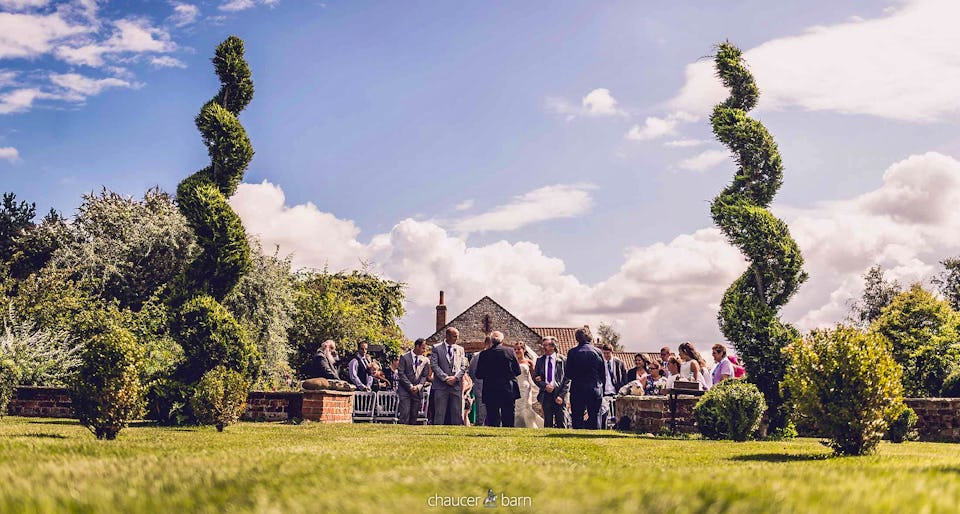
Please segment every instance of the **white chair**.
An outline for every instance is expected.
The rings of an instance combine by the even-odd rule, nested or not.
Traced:
[[[417,414],[417,420],[416,420],[418,424],[427,425],[429,421],[428,414],[427,410],[428,410],[429,397],[430,393],[430,388],[426,387],[422,392],[421,398],[421,402],[420,407]]]
[[[395,391],[381,391],[376,394],[376,400],[374,417],[374,421],[380,423],[398,423],[398,417],[399,397]]]
[[[354,397],[353,422],[373,422],[376,397],[376,392],[367,392],[359,391],[354,393]]]

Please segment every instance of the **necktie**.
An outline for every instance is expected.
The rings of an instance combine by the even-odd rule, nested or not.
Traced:
[[[607,361],[607,366],[608,372],[612,383],[614,381],[613,378],[612,363],[611,361]]]
[[[547,364],[547,383],[552,383],[553,381],[553,370],[552,357],[548,355]]]
[[[452,363],[453,357],[453,353],[452,346],[448,344],[447,347],[448,362]]]

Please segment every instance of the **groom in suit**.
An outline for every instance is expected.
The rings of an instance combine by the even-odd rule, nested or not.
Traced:
[[[448,327],[445,332],[445,342],[433,346],[430,358],[430,364],[434,374],[432,385],[434,397],[434,424],[463,425],[463,389],[462,378],[466,371],[466,361],[463,347],[457,344],[459,333],[455,327]]]
[[[415,424],[417,419],[422,400],[423,391],[427,380],[428,370],[427,372],[428,362],[426,358],[422,356],[426,348],[426,341],[421,338],[415,341],[413,349],[401,356],[398,370],[399,380],[399,386],[397,390],[399,401],[398,416],[400,424]]]
[[[600,414],[605,373],[604,362],[600,352],[592,344],[592,336],[589,330],[585,327],[575,331],[575,337],[579,345],[568,351],[565,367],[565,380],[569,381],[572,423],[574,429],[600,429]],[[584,419],[585,413],[587,417],[586,423]]]
[[[520,396],[519,386],[516,379],[521,373],[520,367],[513,350],[502,346],[504,335],[498,331],[491,333],[491,347],[481,352],[478,357],[477,376],[484,382],[483,401],[486,406],[486,413],[485,426],[492,426],[515,427],[515,402]]]
[[[570,428],[570,420],[566,407],[565,399],[569,385],[564,379],[564,359],[556,353],[556,340],[551,336],[543,338],[541,345],[545,354],[536,360],[534,372],[534,381],[539,388],[538,399],[542,406],[545,428]]]

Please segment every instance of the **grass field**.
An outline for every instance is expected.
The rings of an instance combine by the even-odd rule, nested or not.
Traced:
[[[442,504],[445,497],[485,497],[488,489],[521,503],[529,496],[527,507],[497,507],[498,512],[654,513],[787,512],[958,512],[960,508],[960,445],[932,443],[883,444],[876,456],[828,459],[829,451],[814,440],[745,443],[654,439],[608,432],[359,425],[292,425],[243,423],[218,434],[213,428],[164,428],[137,425],[122,432],[116,442],[98,441],[76,422],[9,417],[0,420],[0,513],[29,512],[231,512],[313,513],[318,512],[489,512],[494,509],[429,507],[430,497]]]

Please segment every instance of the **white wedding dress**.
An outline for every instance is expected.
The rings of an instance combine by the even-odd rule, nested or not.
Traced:
[[[543,428],[543,418],[534,411],[534,405],[537,401],[537,397],[539,390],[532,378],[528,363],[520,364],[521,373],[517,378],[520,391],[520,398],[515,401],[515,427],[532,428]]]

